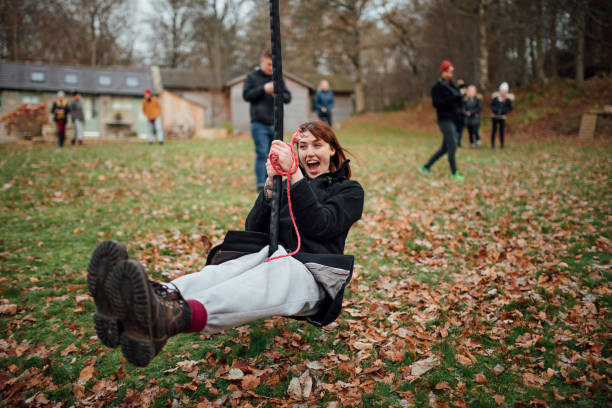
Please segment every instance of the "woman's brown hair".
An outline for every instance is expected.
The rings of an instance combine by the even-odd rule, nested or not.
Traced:
[[[330,172],[336,171],[347,159],[346,156],[345,151],[348,153],[340,144],[332,128],[327,123],[320,120],[307,122],[300,125],[299,128],[302,132],[310,132],[315,139],[322,140],[330,145],[335,150],[335,154],[330,159]],[[350,164],[347,163],[345,167],[345,175],[349,180],[351,176]]]

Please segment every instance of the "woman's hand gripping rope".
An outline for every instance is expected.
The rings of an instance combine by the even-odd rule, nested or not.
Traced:
[[[299,232],[293,213],[290,192],[290,177],[299,170],[299,160],[296,152],[293,147],[293,145],[298,143],[302,137],[302,133],[299,127],[292,137],[291,142],[286,144],[288,146],[291,153],[291,159],[287,170],[286,171],[280,163],[280,156],[278,152],[271,150],[269,157],[269,161],[275,173],[286,178],[287,188],[286,186],[288,204],[290,215],[297,238],[297,247],[293,252],[286,254],[268,258],[266,262],[285,257],[294,255],[299,252],[301,245],[301,240]]]

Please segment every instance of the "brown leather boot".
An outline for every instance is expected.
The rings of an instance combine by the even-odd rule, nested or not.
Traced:
[[[88,266],[87,281],[89,292],[96,304],[97,310],[93,315],[94,324],[98,338],[106,346],[113,348],[119,345],[119,341],[121,328],[117,319],[112,310],[111,305],[104,292],[105,284],[110,273],[118,262],[128,259],[128,254],[125,246],[115,241],[108,240],[102,243],[97,246],[93,253]]]
[[[191,322],[191,309],[178,290],[170,289],[158,283],[150,282],[143,266],[138,262],[131,260],[118,262],[106,283],[105,291],[112,304],[113,311],[121,323],[123,331],[120,337],[123,354],[128,361],[137,366],[146,366],[161,350],[170,337],[189,329]]]

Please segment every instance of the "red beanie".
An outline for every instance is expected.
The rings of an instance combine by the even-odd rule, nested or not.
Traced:
[[[441,63],[440,68],[440,73],[444,72],[448,70],[454,70],[454,67],[451,62],[447,60],[443,60]]]
[[[147,89],[149,88],[145,89],[144,93],[147,94],[151,94],[151,92],[152,94],[151,89]]]

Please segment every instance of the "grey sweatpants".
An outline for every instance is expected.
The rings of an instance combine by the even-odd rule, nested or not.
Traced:
[[[181,293],[185,300],[196,300],[203,304],[208,314],[208,321],[202,333],[215,333],[263,318],[277,315],[282,316],[308,316],[316,313],[318,303],[324,298],[325,293],[316,282],[310,271],[300,262],[292,257],[286,257],[268,262],[264,262],[268,257],[268,246],[259,251],[218,265],[205,266],[201,271],[180,277],[172,281]],[[287,253],[280,245],[274,256]]]

